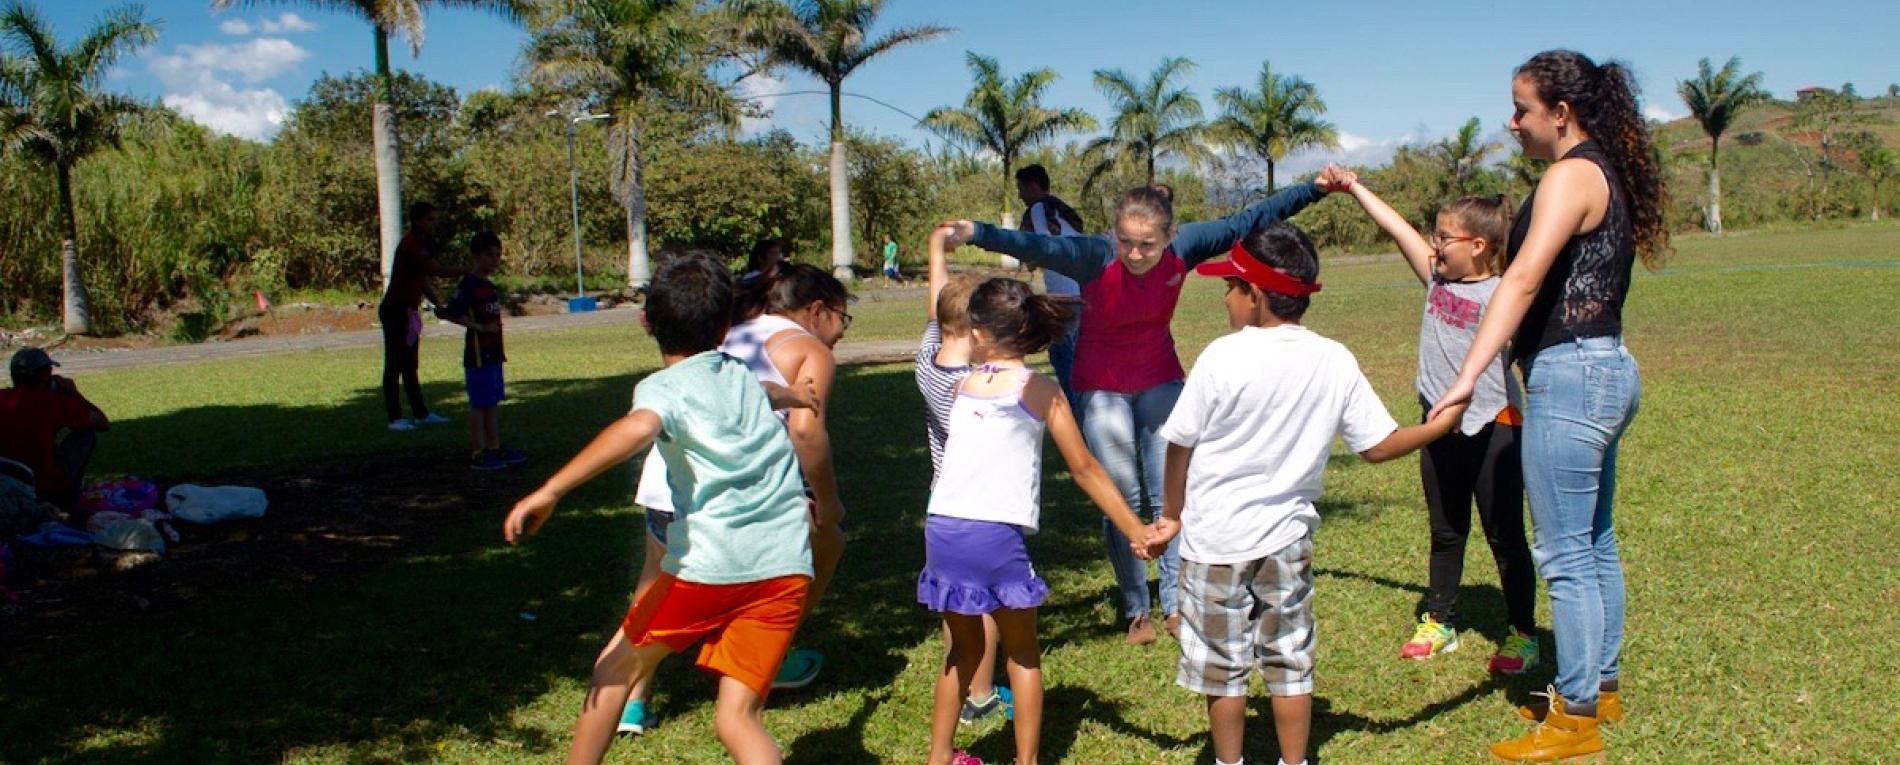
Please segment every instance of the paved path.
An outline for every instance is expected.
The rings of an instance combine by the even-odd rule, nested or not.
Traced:
[[[234,358],[269,356],[314,350],[377,346],[382,342],[380,329],[305,335],[278,336],[139,349],[71,352],[53,351],[62,374],[77,376],[95,372]],[[636,323],[639,315],[638,309],[624,308],[586,313],[515,317],[508,319],[507,330],[510,335],[549,330]],[[863,363],[909,359],[917,348],[914,340],[854,342],[847,340],[835,349],[840,363]],[[424,329],[424,337],[459,339],[464,330],[456,325],[428,322]]]

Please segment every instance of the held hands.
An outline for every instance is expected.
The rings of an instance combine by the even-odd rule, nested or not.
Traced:
[[[940,222],[931,235],[941,237],[945,250],[951,250],[968,243],[974,236],[974,223],[969,220],[959,219]]]
[[[559,500],[559,496],[543,487],[519,501],[510,511],[503,524],[504,540],[513,546],[524,542],[527,536],[535,534],[553,512]]]
[[[809,409],[816,412],[821,410],[820,397],[818,393],[815,378],[806,376],[790,387],[767,381],[763,383],[773,410]]]
[[[1169,544],[1179,533],[1182,527],[1180,521],[1159,516],[1149,527],[1145,539],[1140,542],[1130,542],[1137,557],[1143,560],[1152,560],[1161,556]]]
[[[1357,174],[1336,164],[1328,164],[1321,172],[1315,182],[1322,193],[1330,193],[1349,190],[1358,182]]]
[[[1438,426],[1443,426],[1446,433],[1461,419],[1470,403],[1475,391],[1475,383],[1461,375],[1433,406],[1427,417],[1428,423]]]

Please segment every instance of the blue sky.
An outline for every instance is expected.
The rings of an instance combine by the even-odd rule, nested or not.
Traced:
[[[1060,74],[1048,101],[1105,115],[1106,105],[1091,83],[1093,70],[1112,67],[1143,75],[1167,55],[1187,56],[1200,65],[1188,82],[1211,112],[1213,88],[1251,83],[1263,59],[1317,84],[1342,137],[1342,150],[1289,163],[1293,172],[1327,159],[1380,162],[1398,144],[1442,136],[1473,115],[1482,118],[1487,132],[1501,131],[1509,110],[1508,81],[1512,68],[1532,53],[1552,47],[1572,47],[1598,58],[1626,59],[1639,74],[1647,108],[1654,116],[1677,117],[1686,111],[1674,94],[1675,81],[1693,74],[1698,58],[1740,55],[1749,70],[1764,71],[1768,88],[1782,98],[1801,86],[1852,83],[1866,96],[1900,81],[1900,2],[1670,2],[1522,3],[1450,1],[1325,3],[1081,0],[932,2],[892,0],[882,28],[931,22],[957,28],[949,37],[889,53],[846,82],[848,91],[878,98],[916,116],[935,106],[959,104],[969,85],[965,50],[997,57],[1007,73],[1048,66]],[[297,3],[265,4],[212,13],[206,0],[150,0],[146,14],[163,22],[160,42],[122,63],[110,78],[111,87],[163,101],[222,132],[266,138],[318,75],[367,68],[371,61],[370,32],[360,20]],[[432,12],[420,57],[397,42],[394,63],[467,92],[511,83],[525,32],[478,12]],[[826,106],[820,95],[766,98],[774,113],[747,129],[786,128],[806,142],[823,141]],[[863,100],[846,100],[847,122],[921,143],[929,138],[907,116]],[[104,9],[122,4],[112,0],[36,0],[68,40]],[[748,93],[770,94],[821,87],[803,76],[742,83]]]

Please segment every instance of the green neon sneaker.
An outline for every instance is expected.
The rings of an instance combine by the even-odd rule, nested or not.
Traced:
[[[1515,675],[1537,666],[1540,653],[1539,643],[1535,637],[1513,629],[1498,652],[1489,659],[1488,670],[1492,673],[1507,675]]]
[[[1452,626],[1439,623],[1431,614],[1427,613],[1422,617],[1412,638],[1401,647],[1401,658],[1421,661],[1430,659],[1438,655],[1455,651],[1459,646],[1457,632]]]

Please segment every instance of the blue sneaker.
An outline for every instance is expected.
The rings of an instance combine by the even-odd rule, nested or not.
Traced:
[[[976,725],[989,718],[1000,717],[1006,720],[1013,719],[1013,698],[1008,688],[996,687],[987,699],[980,701],[973,699],[965,699],[959,715],[959,725]]]
[[[497,451],[499,458],[505,463],[510,466],[521,464],[527,461],[528,457],[525,453],[503,444]]]
[[[803,688],[815,680],[824,664],[824,655],[815,649],[797,648],[788,653],[772,684],[774,690],[783,690]]]
[[[470,464],[471,468],[478,471],[494,471],[506,468],[507,464],[496,451],[484,451],[472,456]]]
[[[635,700],[630,702],[623,708],[623,713],[617,727],[617,733],[624,735],[643,735],[656,721],[655,716],[648,710],[644,701]]]

